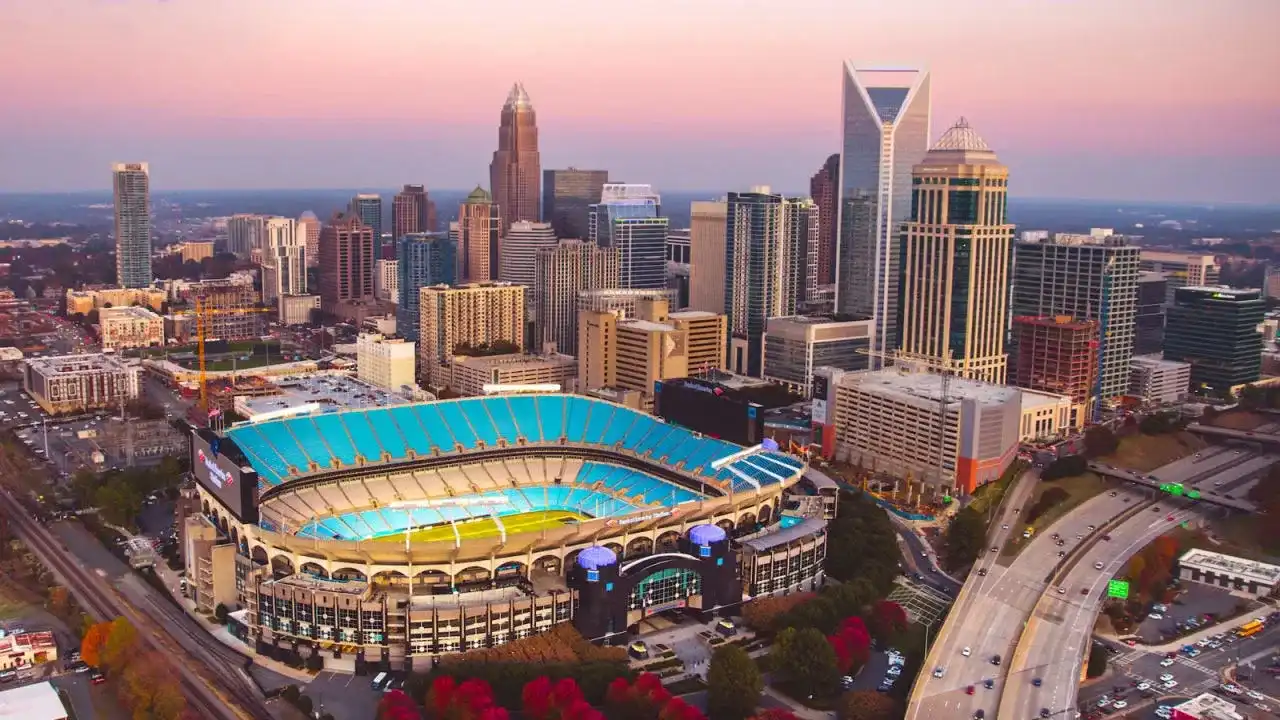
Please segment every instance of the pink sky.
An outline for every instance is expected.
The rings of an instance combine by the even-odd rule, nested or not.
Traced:
[[[260,187],[387,187],[406,181],[461,188],[486,177],[499,107],[512,81],[523,80],[539,113],[544,167],[606,167],[617,177],[672,189],[732,189],[760,183],[800,191],[827,154],[839,150],[840,63],[926,65],[933,74],[934,135],[963,113],[1012,168],[1014,193],[1044,196],[1280,201],[1280,0],[790,0],[657,0],[621,4],[568,0],[488,0],[476,3],[392,0],[11,0],[0,26],[0,190],[106,189],[112,160],[149,160],[157,188]]]

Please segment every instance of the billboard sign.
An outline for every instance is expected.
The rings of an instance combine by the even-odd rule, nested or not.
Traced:
[[[232,515],[245,522],[256,522],[258,517],[257,506],[257,474],[251,467],[243,467],[228,455],[229,450],[238,456],[239,452],[231,440],[214,436],[206,429],[194,429],[191,436],[192,471],[197,482],[220,502]]]

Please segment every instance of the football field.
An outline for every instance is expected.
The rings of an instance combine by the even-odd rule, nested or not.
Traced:
[[[570,521],[588,519],[585,515],[569,511],[549,510],[513,514],[499,517],[508,535],[529,532],[538,532],[546,529],[558,527]],[[484,517],[456,523],[457,531],[464,540],[499,536],[499,530],[492,518]],[[447,523],[413,530],[411,534],[411,542],[451,542],[455,539],[453,527]],[[372,538],[376,541],[403,541],[405,533],[399,532]]]

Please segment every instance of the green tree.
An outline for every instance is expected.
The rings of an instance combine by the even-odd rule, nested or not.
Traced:
[[[775,674],[797,697],[830,696],[838,685],[837,659],[834,651],[822,632],[814,628],[797,629],[789,627],[777,636],[774,647],[770,655],[770,662]]]
[[[763,681],[757,666],[744,649],[736,645],[722,645],[713,654],[707,677],[708,683],[708,709],[710,717],[728,720],[743,720],[754,713],[763,689]]]
[[[138,641],[136,629],[124,617],[117,617],[111,623],[101,653],[101,663],[113,672],[122,672],[137,653]]]
[[[1088,429],[1084,435],[1085,455],[1090,458],[1096,458],[1112,454],[1118,449],[1119,441],[1115,434],[1108,428],[1104,426],[1095,426]]]
[[[958,512],[948,527],[945,536],[945,552],[943,556],[944,564],[950,569],[957,569],[973,563],[984,548],[986,532],[986,522],[981,513],[971,507],[965,507]]]
[[[895,701],[891,697],[878,692],[867,690],[849,692],[842,696],[837,706],[837,717],[841,720],[891,720],[895,717],[899,717]]]
[[[1105,647],[1095,643],[1091,647],[1086,670],[1086,678],[1095,678],[1100,676],[1107,670],[1108,655]]]
[[[221,624],[226,624],[228,618],[229,612],[225,604],[222,603],[218,603],[214,610],[215,619]]]

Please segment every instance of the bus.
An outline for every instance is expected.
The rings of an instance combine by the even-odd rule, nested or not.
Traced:
[[[1241,638],[1246,638],[1261,632],[1264,628],[1264,623],[1258,620],[1254,620],[1239,627],[1236,631],[1236,635]]]

